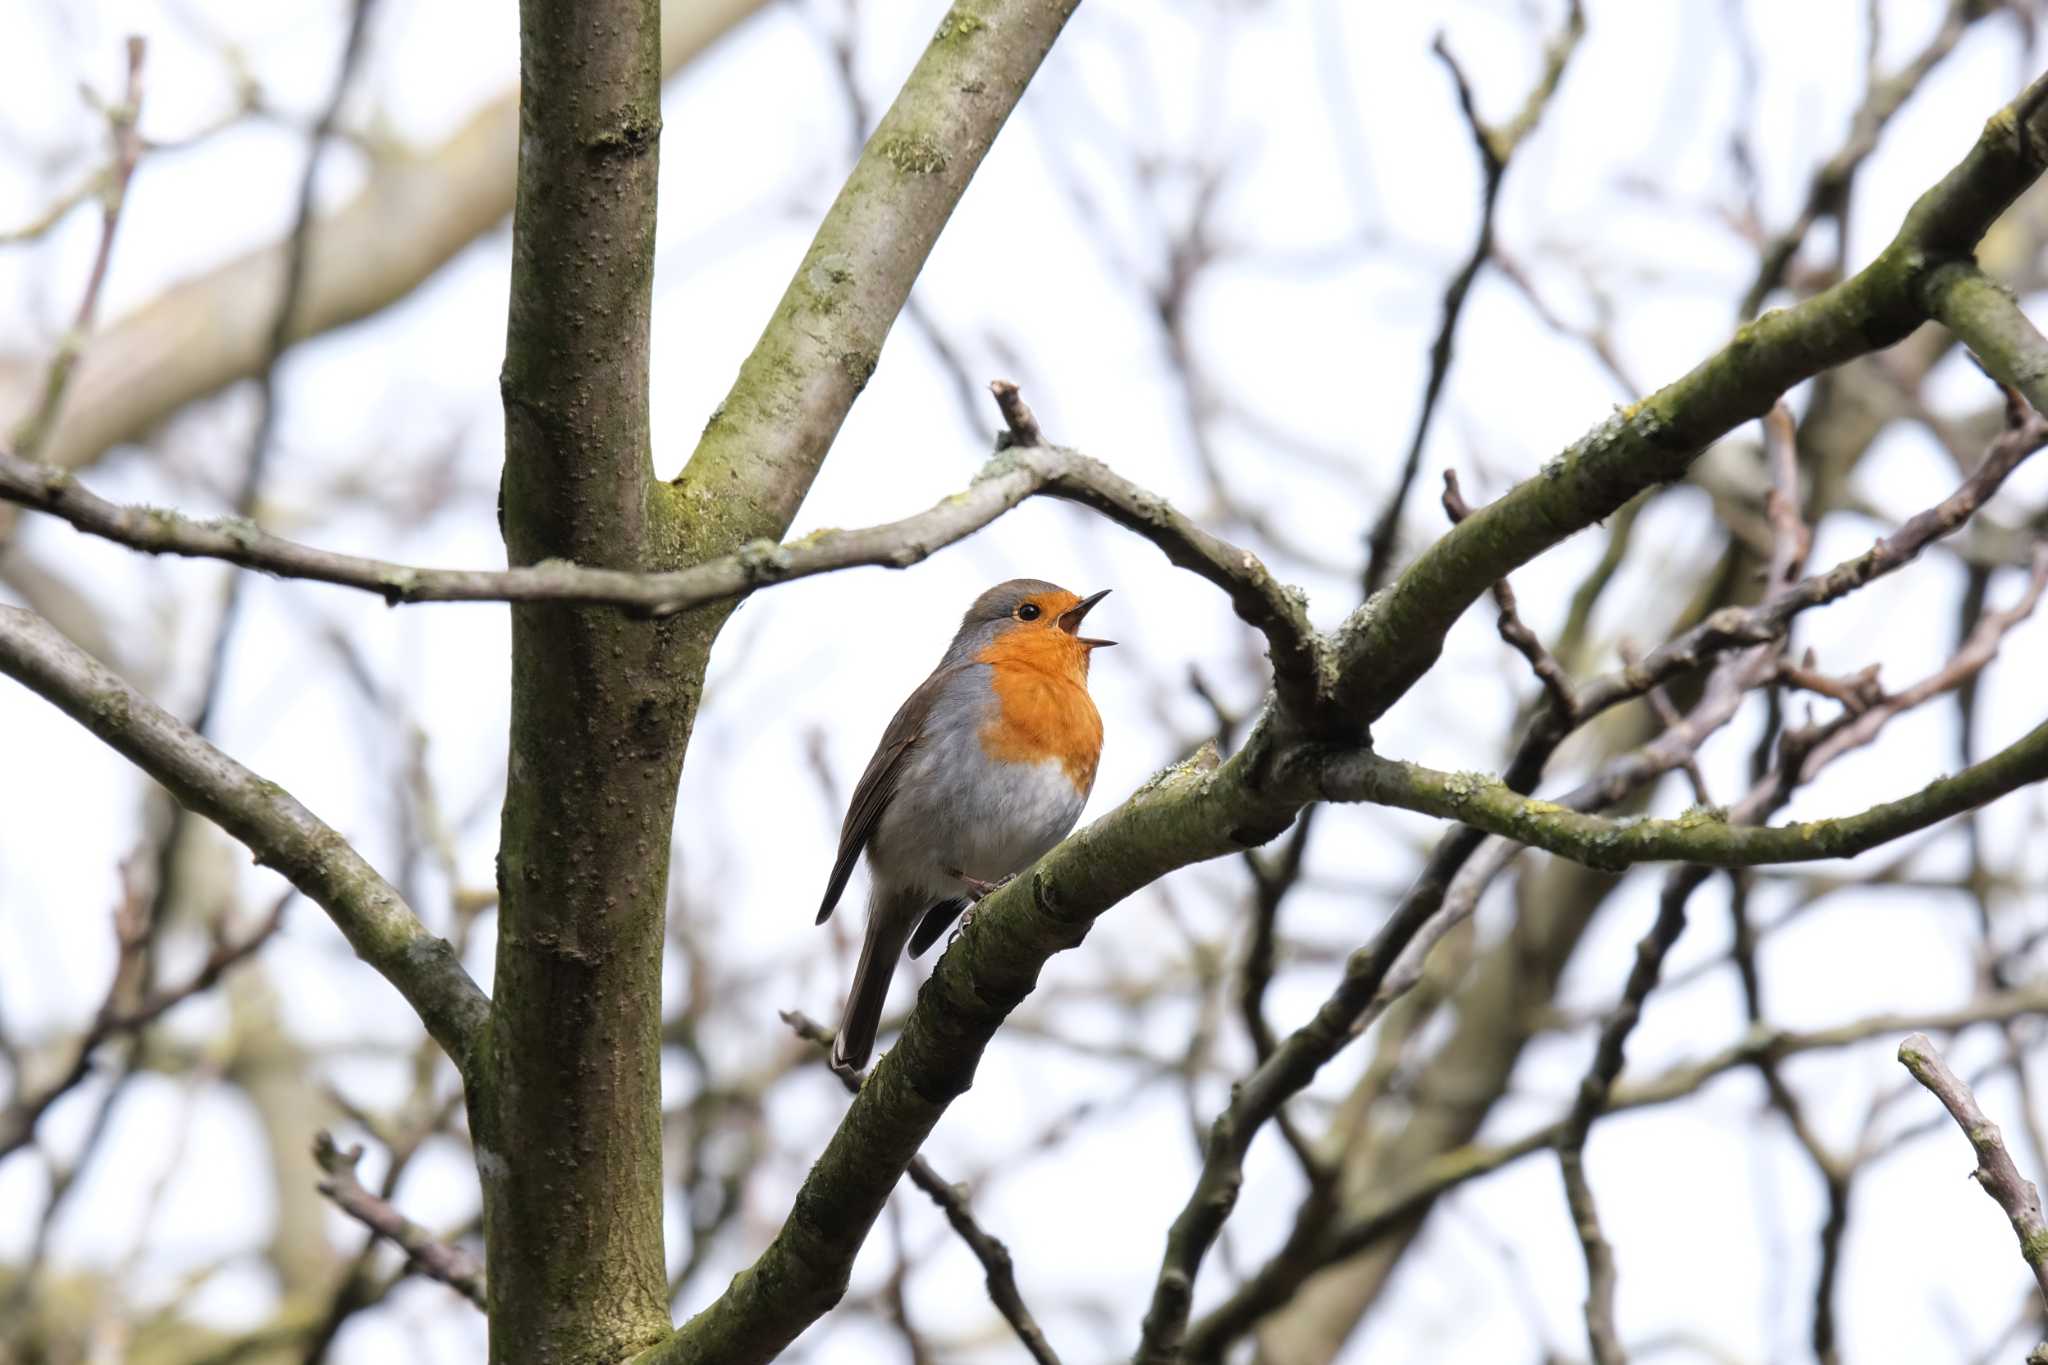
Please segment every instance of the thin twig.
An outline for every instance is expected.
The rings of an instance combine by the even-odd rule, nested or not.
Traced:
[[[293,227],[286,245],[283,275],[261,365],[256,376],[258,408],[234,506],[239,517],[254,518],[272,447],[280,409],[276,385],[277,366],[291,339],[307,275],[314,232],[318,172],[325,147],[334,130],[361,56],[374,0],[353,0],[341,57],[327,99],[309,136],[306,163],[298,184]],[[232,596],[227,614],[234,613]]]
[[[2035,1184],[2022,1176],[2005,1146],[1999,1128],[1982,1112],[1969,1086],[1950,1069],[1925,1033],[1912,1033],[1900,1045],[1897,1056],[1913,1077],[1942,1103],[1970,1141],[1979,1162],[1971,1176],[2008,1216],[2020,1243],[2021,1253],[2048,1305],[2048,1221],[2044,1221],[2041,1201]]]
[[[358,1144],[343,1151],[324,1130],[316,1135],[313,1156],[326,1176],[318,1185],[320,1192],[378,1236],[393,1242],[422,1274],[451,1287],[481,1309],[487,1309],[483,1268],[469,1252],[436,1239],[430,1232],[406,1218],[388,1201],[363,1187],[355,1171],[364,1149]]]
[[[1460,110],[1480,161],[1482,188],[1478,224],[1472,249],[1444,290],[1439,326],[1429,351],[1430,363],[1413,431],[1400,470],[1367,537],[1367,556],[1362,593],[1368,598],[1390,578],[1402,510],[1419,471],[1422,456],[1454,354],[1455,333],[1470,289],[1494,250],[1494,223],[1500,190],[1510,159],[1536,126],[1562,78],[1564,69],[1586,28],[1580,0],[1570,0],[1564,27],[1546,48],[1543,70],[1516,117],[1503,127],[1489,127],[1478,115],[1474,93],[1464,72],[1439,32],[1431,48],[1452,77]]]
[[[1059,1365],[1059,1360],[1024,1302],[1016,1282],[1013,1260],[1004,1242],[982,1228],[969,1206],[965,1189],[942,1178],[921,1155],[912,1159],[907,1170],[913,1182],[932,1199],[982,1266],[990,1298],[1037,1365]],[[830,1048],[833,1033],[800,1011],[781,1011],[781,1018],[800,1039]],[[859,1074],[831,1067],[850,1094],[857,1094],[862,1081]]]
[[[1526,659],[1548,697],[1551,707],[1568,720],[1574,706],[1572,687],[1562,668],[1533,630],[1522,621],[1513,589],[1506,577],[1495,581],[1491,589],[1498,608],[1497,630],[1502,639]],[[1456,471],[1448,468],[1443,471],[1444,488],[1441,505],[1454,526],[1470,514],[1471,508],[1463,497]]]
[[[105,996],[91,1024],[76,1041],[70,1064],[50,1083],[33,1092],[15,1097],[0,1114],[0,1160],[32,1140],[39,1116],[90,1074],[93,1054],[115,1036],[144,1029],[173,1008],[211,988],[224,974],[256,953],[281,928],[283,912],[297,893],[288,889],[258,928],[236,942],[217,942],[205,961],[181,983],[144,991],[149,918],[132,872],[124,873],[125,893],[115,912],[116,966]]]
[[[1843,145],[1814,172],[1803,205],[1794,223],[1764,245],[1758,271],[1738,308],[1740,318],[1754,318],[1768,295],[1782,283],[1788,267],[1815,225],[1824,217],[1843,222],[1855,176],[1873,152],[1886,125],[1943,59],[1953,50],[1970,24],[2000,8],[1977,0],[1950,0],[1943,21],[1925,47],[1891,78],[1870,79],[1863,100],[1851,118],[1849,134]],[[2027,120],[2018,123],[2020,150],[2026,153]],[[1843,242],[1849,237],[1846,227],[1838,235]]]
[[[12,443],[27,457],[33,458],[41,449],[55,425],[79,359],[94,329],[99,303],[130,182],[143,147],[137,130],[142,98],[142,72],[146,49],[145,39],[138,35],[126,40],[127,71],[123,97],[106,115],[113,141],[113,162],[96,184],[101,200],[101,230],[97,250],[73,323],[62,338],[51,361],[38,406],[11,432]]]
[[[279,787],[245,768],[25,609],[0,607],[0,670],[52,702],[168,789],[184,806],[215,821],[326,911],[360,955],[398,989],[461,1071],[468,1073],[490,1006],[448,944],[429,933],[410,907],[348,842]]]
[[[1723,650],[1770,643],[1802,612],[1829,604],[1911,563],[1930,545],[1960,529],[2028,457],[2048,443],[2048,420],[2033,411],[2016,391],[2006,389],[2007,427],[1988,447],[1977,468],[1943,501],[1914,515],[1864,553],[1773,593],[1752,607],[1724,607],[1623,669],[1582,682],[1574,691],[1575,716],[1581,724],[1615,706],[1690,671]],[[1546,758],[1569,727],[1542,713],[1532,722],[1509,769],[1510,781],[1534,760]]]

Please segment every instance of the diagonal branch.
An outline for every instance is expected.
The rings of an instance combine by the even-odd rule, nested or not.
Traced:
[[[910,1162],[906,1172],[914,1184],[931,1199],[982,1266],[990,1298],[1036,1365],[1059,1365],[1059,1361],[1022,1297],[1016,1282],[1013,1260],[1005,1243],[982,1227],[967,1202],[966,1187],[945,1180],[921,1154]],[[833,1033],[799,1011],[783,1011],[782,1018],[800,1038],[830,1048]],[[861,1082],[856,1075],[835,1066],[833,1070],[851,1094],[858,1094]]]
[[[361,1184],[355,1170],[364,1150],[359,1145],[342,1150],[324,1130],[315,1136],[314,1157],[326,1177],[319,1184],[320,1192],[376,1236],[392,1242],[421,1273],[454,1289],[479,1309],[487,1309],[483,1267],[468,1252],[435,1238],[429,1231],[405,1217],[396,1207]]]
[[[791,1213],[768,1248],[721,1296],[665,1343],[636,1359],[643,1365],[709,1360],[735,1365],[768,1360],[842,1296],[853,1259],[901,1174],[951,1102],[968,1088],[981,1053],[1005,1019],[1031,991],[1046,960],[1080,942],[1097,915],[1175,867],[1240,851],[1283,830],[1300,804],[1255,781],[1267,763],[1272,725],[1265,723],[1232,760],[1219,766],[1213,746],[1153,779],[1115,810],[1075,835],[985,901],[939,961],[898,1041],[871,1073],[796,1197]]]
[[[1008,454],[1040,471],[1046,493],[1085,506],[1154,543],[1172,562],[1222,589],[1239,616],[1266,636],[1279,697],[1299,720],[1314,720],[1322,704],[1323,641],[1308,619],[1306,601],[1300,590],[1278,583],[1257,556],[1203,530],[1164,499],[1115,474],[1103,464],[1077,452],[1043,444],[1038,424],[1013,384],[998,380],[990,385],[1008,426]]]
[[[94,329],[100,299],[130,183],[143,148],[138,126],[142,94],[142,71],[146,48],[142,36],[129,36],[126,45],[127,72],[123,98],[107,114],[115,155],[100,187],[101,227],[99,242],[74,321],[61,340],[48,368],[36,408],[15,425],[11,439],[31,455],[45,443],[61,412],[72,377]]]
[[[2030,410],[2016,390],[2006,389],[2006,429],[1990,443],[1981,462],[1946,499],[1913,515],[1865,552],[1772,593],[1751,607],[1725,607],[1619,671],[1586,681],[1573,691],[1569,716],[1553,711],[1539,714],[1522,741],[1510,773],[1526,770],[1539,752],[1545,758],[1572,726],[1583,724],[1613,706],[1642,695],[1695,668],[1725,649],[1768,643],[1782,633],[1799,614],[1829,604],[1913,562],[1930,545],[1964,526],[2022,463],[2048,443],[2048,419]]]
[[[1562,719],[1569,720],[1575,715],[1571,684],[1562,667],[1536,634],[1521,618],[1518,601],[1510,582],[1504,578],[1495,582],[1491,589],[1498,611],[1496,629],[1502,640],[1524,657],[1544,690],[1549,705]],[[1448,518],[1454,526],[1472,513],[1464,498],[1456,471],[1448,468],[1443,471],[1444,490],[1441,501]]]
[[[55,1079],[36,1090],[16,1093],[0,1112],[0,1160],[30,1142],[42,1114],[87,1077],[98,1049],[116,1035],[143,1030],[173,1008],[211,988],[228,971],[254,955],[281,928],[283,913],[296,893],[291,889],[279,898],[261,926],[239,942],[218,941],[200,967],[176,986],[158,986],[134,999],[145,978],[149,923],[131,876],[123,876],[129,884],[115,914],[116,966],[106,993],[92,1021],[72,1047],[69,1062]]]
[[[398,989],[460,1071],[468,1076],[488,1017],[489,1004],[446,942],[432,935],[388,883],[340,836],[279,787],[240,765],[26,610],[0,606],[0,670],[55,704],[163,785],[184,806],[214,821],[328,912],[359,956]]]
[[[1380,595],[1357,610],[1339,634],[1338,700],[1361,722],[1370,724],[1432,665],[1452,624],[1493,582],[1573,533],[1612,513],[1644,488],[1680,477],[1703,448],[1742,422],[1763,416],[1788,388],[1828,368],[1898,341],[1942,308],[1957,284],[1941,263],[1965,258],[1990,225],[2040,175],[2048,149],[2048,79],[2042,77],[1990,120],[1966,157],[1916,203],[1890,245],[1863,271],[1794,308],[1768,314],[1740,329],[1731,342],[1680,379],[1605,421],[1544,468],[1440,538]]]
[[[2012,294],[1968,261],[1947,263],[1931,274],[1926,288],[1932,314],[1972,351],[1987,371],[2000,383],[2023,394],[2038,415],[2048,415],[2048,342],[2020,309]]]
[[[1742,319],[1753,318],[1772,291],[1778,288],[1799,249],[1818,222],[1826,216],[1842,221],[1855,177],[1876,148],[1886,126],[1963,37],[1969,26],[1995,9],[1976,0],[1949,0],[1942,23],[1928,42],[1902,69],[1888,77],[1871,80],[1850,122],[1849,133],[1842,146],[1815,170],[1807,190],[1807,197],[1794,223],[1765,243],[1758,270],[1738,309]]]
[[[717,508],[691,528],[689,549],[699,557],[728,553],[759,537],[780,537],[801,503],[852,406],[881,362],[885,339],[909,298],[914,281],[984,158],[1045,59],[1080,0],[955,0],[880,122],[827,213],[775,311],[671,490],[682,509]]]
[[[1900,1044],[1897,1057],[1915,1079],[1942,1103],[1968,1138],[1979,1160],[1972,1177],[2007,1215],[2020,1242],[2021,1253],[2034,1276],[2044,1298],[2048,1302],[2048,1221],[2044,1221],[2040,1197],[2034,1183],[2022,1176],[2005,1147],[1999,1128],[1983,1113],[1967,1083],[1955,1074],[1923,1033],[1913,1033]]]

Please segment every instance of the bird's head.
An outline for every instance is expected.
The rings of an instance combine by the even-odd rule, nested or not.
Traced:
[[[1113,645],[1114,641],[1082,636],[1079,632],[1084,618],[1109,593],[1107,589],[1082,597],[1050,583],[1033,579],[1013,579],[992,587],[976,599],[963,618],[951,655],[971,659],[998,643],[1006,648],[1033,647],[1086,656],[1093,649]]]

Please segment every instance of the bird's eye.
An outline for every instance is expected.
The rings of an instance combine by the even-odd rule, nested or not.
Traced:
[[[1017,618],[1023,621],[1032,621],[1038,619],[1042,614],[1042,610],[1037,604],[1027,603],[1019,607],[1016,612]]]

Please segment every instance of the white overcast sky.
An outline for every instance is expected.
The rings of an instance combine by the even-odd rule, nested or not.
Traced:
[[[1212,150],[1239,168],[1221,212],[1224,233],[1261,250],[1217,268],[1194,303],[1200,349],[1233,398],[1344,457],[1338,470],[1271,467],[1242,435],[1224,443],[1238,490],[1347,562],[1408,437],[1442,284],[1470,243],[1479,179],[1448,80],[1427,46],[1443,30],[1496,120],[1521,98],[1556,7],[1495,3],[1178,5],[1088,0],[976,180],[918,287],[979,378],[1019,377],[1047,430],[1199,514],[1208,499],[1131,270],[1158,266],[1126,149]],[[1089,817],[1115,805],[1205,723],[1180,681],[1194,664],[1252,704],[1242,627],[1214,591],[1073,508],[1035,503],[908,574],[865,570],[774,589],[747,603],[722,639],[681,791],[678,876],[718,924],[702,951],[767,973],[758,1016],[709,1043],[741,1062],[783,1047],[777,1007],[833,1015],[847,965],[810,921],[837,827],[805,752],[817,729],[843,786],[980,587],[1015,574],[1116,591],[1094,618],[1123,645],[1095,668],[1109,738]],[[1576,258],[1627,284],[1615,330],[1633,373],[1661,385],[1724,340],[1755,257],[1693,206],[1729,200],[1724,138],[1741,89],[1730,16],[1757,35],[1766,218],[1784,225],[1861,91],[1863,0],[1589,0],[1590,35],[1506,187],[1500,237],[1569,300]],[[509,230],[486,235],[400,307],[295,351],[284,370],[273,523],[322,544],[437,565],[502,563],[492,514]],[[752,344],[849,160],[847,119],[813,18],[777,3],[671,83],[665,105],[653,371],[656,466],[673,474]],[[432,737],[431,770],[450,810],[487,809],[462,843],[466,880],[489,882],[506,721],[508,619],[502,607],[385,607],[334,589],[256,581],[218,739],[378,856],[391,850],[386,772],[402,736],[328,681],[318,627],[345,629]],[[1620,1265],[1623,1333],[1698,1332],[1751,1361],[1803,1358],[1821,1190],[1744,1076],[1691,1103],[1600,1123],[1587,1157]],[[1176,1094],[1160,1085],[1047,1157],[1006,1158],[1050,1114],[1090,1093],[1120,1097],[1129,1075],[1005,1035],[927,1149],[943,1171],[993,1171],[975,1202],[1013,1251],[1034,1304],[1078,1288],[1109,1304],[1126,1350],[1195,1161]],[[0,227],[29,218],[99,150],[78,84],[114,89],[122,33],[150,35],[145,132],[170,140],[220,115],[230,83],[189,16],[239,40],[266,93],[301,112],[324,100],[342,34],[336,0],[18,0],[0,57]],[[117,864],[137,838],[140,785],[121,761],[39,699],[0,684],[0,1016],[18,1038],[81,1025],[105,988]],[[1581,1353],[1583,1274],[1553,1162],[1533,1159],[1444,1202],[1349,1360],[1535,1361],[1545,1343]],[[1971,1185],[1961,1137],[1941,1130],[1861,1177],[1839,1299],[1847,1361],[1944,1361],[2004,1327],[2028,1284],[2002,1217]],[[1494,276],[1475,291],[1411,520],[1432,531],[1437,470],[1455,463],[1475,500],[1534,470],[1625,396]],[[1869,892],[1836,896],[1769,944],[1770,1015],[1790,1027],[1960,1001],[1971,991],[1975,927],[1960,906]],[[296,133],[261,125],[143,165],[128,206],[102,314],[113,320],[176,280],[284,231],[305,146]],[[962,486],[985,452],[919,334],[899,326],[792,531],[900,517]],[[419,144],[440,137],[516,77],[513,4],[381,0],[350,116]],[[1858,183],[1851,260],[1863,262],[2027,75],[2011,25],[1983,24],[1902,113]],[[30,548],[92,586],[128,661],[168,705],[191,705],[218,568],[141,559],[33,524]],[[269,1213],[252,1120],[230,1093],[201,1093],[143,1284],[168,1287],[183,1269],[257,1242]],[[1452,768],[1492,768],[1525,678],[1476,611],[1457,630],[1439,674],[1376,727],[1380,751]],[[411,1038],[403,1005],[304,903],[263,961],[309,1043]],[[1875,661],[1898,683],[1944,658],[1959,570],[1939,556],[1809,626],[1807,637],[1840,672]],[[59,1227],[59,1258],[87,1262],[122,1255],[188,1096],[167,1080],[136,1087],[89,1190]],[[74,305],[97,225],[81,212],[43,246],[0,250],[0,348],[46,348]],[[1905,792],[1955,764],[1949,709],[1934,706],[1800,796],[1792,815],[1821,815]],[[314,499],[341,472],[383,478],[455,441],[466,491],[440,515],[398,534],[373,515],[330,516]],[[1740,997],[1727,969],[1655,997],[1629,1049],[1632,1075],[1719,1047],[1740,1034]],[[481,1319],[441,1288],[418,1285],[345,1339],[344,1360],[475,1356]],[[1321,877],[1398,887],[1431,821],[1351,810],[1333,816],[1315,846]],[[1824,1134],[1846,1148],[1872,1095],[1903,1080],[1883,1041],[1793,1063]],[[1123,905],[1044,975],[1053,993],[1179,950],[1156,894]],[[909,1195],[917,1243],[938,1246],[911,1304],[938,1331],[990,1322],[977,1266]],[[1611,906],[1572,964],[1563,998],[1585,1008],[1612,1000],[1653,905],[1647,876]],[[1857,492],[1889,516],[1939,499],[1954,474],[1930,441],[1895,433],[1858,474]],[[1588,1056],[1583,1037],[1533,1046],[1486,1134],[1514,1136],[1560,1111]],[[858,74],[880,108],[928,38],[938,4],[867,0]],[[2017,631],[1983,698],[1981,742],[2002,743],[2038,722],[2048,627]],[[231,469],[250,411],[244,394],[181,419],[156,447],[186,472]],[[1262,1142],[1234,1226],[1248,1257],[1281,1235],[1296,1193],[1284,1153]],[[1659,568],[1698,570],[1715,550],[1703,495],[1660,503],[1637,540]],[[1289,932],[1337,949],[1365,939],[1385,902],[1356,892],[1306,891],[1290,904]],[[448,1151],[426,1157],[400,1191],[408,1213],[435,1223],[474,1207],[474,1176]],[[1583,537],[1516,578],[1527,616],[1550,631],[1599,543]],[[220,507],[133,449],[90,471],[109,496]],[[822,1076],[777,1090],[771,1127],[819,1143],[843,1100]],[[44,1175],[24,1158],[0,1166],[0,1261],[22,1251]],[[271,1290],[253,1262],[219,1276],[201,1302],[223,1325],[262,1319]],[[823,1362],[897,1358],[879,1327],[827,1321],[801,1349]],[[1227,924],[1241,879],[1227,867],[1173,879],[1194,923]],[[1726,950],[1725,888],[1702,891],[1673,973]],[[750,1191],[749,1255],[780,1220],[803,1166],[786,1160]],[[2043,799],[2027,791],[1993,812],[1985,829],[2038,880],[2043,850],[2015,848]],[[1887,69],[1924,43],[1940,4],[1884,3]],[[1302,1020],[1332,983],[1328,968],[1283,973],[1270,1004],[1283,1026]],[[1165,1038],[1191,1024],[1181,999],[1089,1024]],[[403,1094],[403,1068],[359,1059],[337,1081],[371,1104]],[[1350,579],[1294,567],[1324,625],[1355,605]],[[1877,524],[1838,516],[1819,535],[1816,565],[1864,548]],[[1754,717],[1709,754],[1717,791],[1738,791]],[[46,1117],[45,1141],[69,1151],[91,1109],[84,1090]],[[1636,581],[1608,602],[1608,629],[1669,612]],[[1091,1322],[1053,1311],[1046,1326],[1074,1359],[1099,1354]],[[1100,224],[1084,223],[1053,177],[1064,166],[1090,188]],[[1983,385],[1958,364],[1936,388],[1959,408],[1982,401]],[[336,147],[322,195],[345,197],[361,165]],[[169,1027],[205,1039],[222,1015],[202,1004]],[[2033,468],[2005,496],[2031,507],[2048,488]],[[1317,1090],[1340,1094],[1363,1058],[1352,1054]],[[273,894],[268,874],[245,871],[252,906]],[[1628,177],[1656,185],[1667,203],[1616,189]],[[1956,1049],[1966,1065],[1993,1055],[1981,1037]]]

